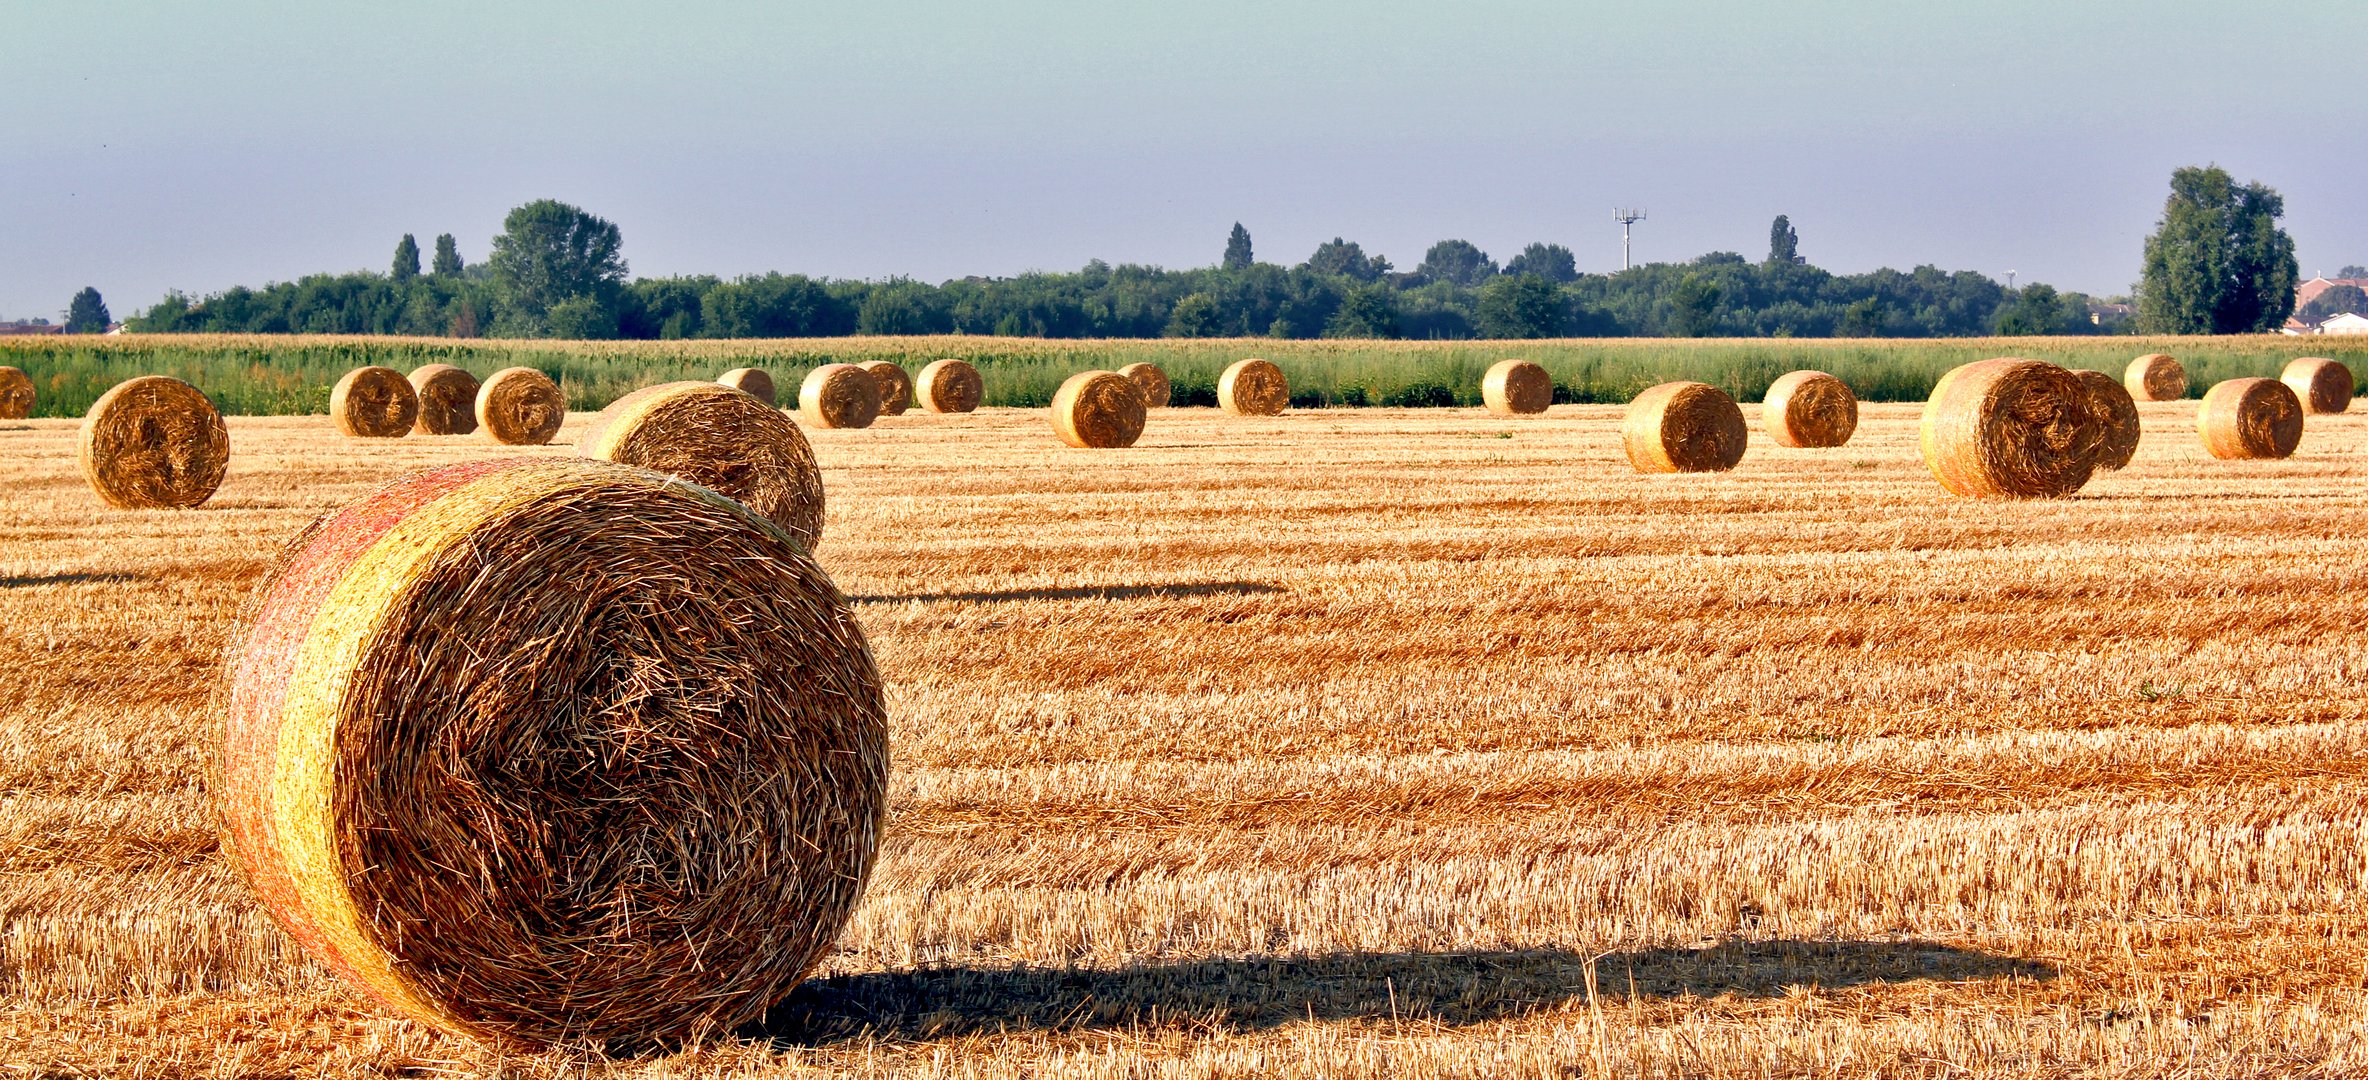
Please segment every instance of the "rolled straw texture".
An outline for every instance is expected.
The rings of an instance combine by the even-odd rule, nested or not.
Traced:
[[[1703,383],[1683,381],[1660,384],[1639,394],[1631,403],[1622,423],[1623,448],[1639,472],[1659,473],[1726,471],[1738,465],[1747,447],[1748,430],[1738,405],[1723,391]]]
[[[800,413],[808,422],[823,428],[867,428],[879,415],[881,404],[880,382],[862,367],[850,364],[829,364],[811,371],[802,383],[800,391]]]
[[[978,408],[983,398],[983,379],[977,368],[967,362],[947,357],[925,366],[915,381],[915,397],[927,411],[935,413],[968,413]]]
[[[827,949],[861,894],[884,815],[887,744],[881,683],[860,629],[834,585],[794,537],[725,497],[642,470],[583,459],[477,461],[411,476],[327,516],[291,546],[261,590],[250,629],[229,665],[217,809],[226,843],[274,919],[309,953],[388,1008],[452,1031],[501,1043],[642,1044],[724,1032],[763,1015]]]
[[[743,367],[727,370],[716,380],[717,384],[741,391],[769,405],[778,405],[776,383],[768,371],[759,368]]]
[[[229,455],[228,432],[218,412],[204,394],[186,382],[163,376],[143,376],[118,384],[99,398],[88,412],[78,438],[80,468],[92,489],[110,506],[126,509],[189,508],[206,502],[222,481]]]
[[[1763,426],[1779,445],[1796,448],[1826,448],[1844,446],[1855,432],[1858,419],[1858,402],[1849,386],[1837,377],[1821,371],[1800,370],[1779,377],[1770,386],[1763,401]]]
[[[351,370],[335,384],[330,395],[329,411],[339,431],[349,437],[372,438],[398,438],[410,433],[418,419],[420,405],[415,388],[401,372],[382,366],[368,366]]]
[[[2089,370],[2080,370],[2073,372],[2088,392],[2091,406],[2101,425],[2096,465],[2100,469],[2117,470],[2127,466],[2139,444],[2142,432],[2140,414],[2134,401],[2123,384],[2108,374]]]
[[[1554,387],[1551,377],[1541,365],[1523,359],[1507,359],[1494,364],[1485,373],[1482,386],[1484,405],[1492,412],[1505,415],[1544,414],[1552,404]]]
[[[2137,357],[2126,367],[2123,381],[2126,389],[2135,401],[2170,401],[2184,398],[2188,388],[2188,379],[2183,365],[2169,355],[2156,353]]]
[[[2283,371],[2281,380],[2297,394],[2308,413],[2337,414],[2347,411],[2353,398],[2355,383],[2352,373],[2345,365],[2328,358],[2299,358],[2290,362]]]
[[[2214,457],[2224,459],[2280,459],[2290,456],[2297,447],[2304,425],[2304,410],[2300,397],[2285,382],[2264,378],[2238,378],[2215,384],[2206,392],[2198,409],[2198,428],[2204,446]]]
[[[902,367],[891,361],[873,360],[858,365],[877,380],[880,390],[880,415],[902,415],[914,402],[912,379]]]
[[[579,452],[586,457],[649,469],[708,487],[739,502],[781,526],[812,550],[820,540],[824,514],[824,492],[814,453],[798,426],[784,413],[753,396],[724,385],[696,381],[663,384],[638,390],[617,400],[595,418],[578,443]]]
[[[27,418],[36,402],[36,389],[30,377],[20,369],[12,366],[0,366],[0,420],[10,420]]]
[[[1289,404],[1289,390],[1286,376],[1276,365],[1263,359],[1250,358],[1235,362],[1222,373],[1217,388],[1218,403],[1228,413],[1246,416],[1272,416],[1282,413]]]
[[[1921,450],[1928,467],[1948,492],[1971,497],[2057,497],[2077,491],[2094,474],[2103,440],[2103,425],[2081,380],[2070,371],[2042,361],[2001,357],[1965,365],[1948,372],[1937,384],[1921,417]]]
[[[1172,386],[1163,369],[1156,365],[1146,362],[1136,362],[1121,367],[1117,373],[1133,381],[1142,395],[1146,408],[1159,408],[1168,406],[1172,399]]]
[[[1051,418],[1055,431],[1066,444],[1080,448],[1121,448],[1133,445],[1143,432],[1147,407],[1136,381],[1112,371],[1087,371],[1068,378],[1056,392],[1051,405]]]
[[[479,427],[498,442],[514,445],[540,445],[550,443],[565,420],[565,400],[556,382],[540,371],[525,367],[511,367],[496,372],[481,385],[474,406]]]
[[[418,399],[419,411],[414,431],[424,435],[467,435],[477,429],[475,402],[481,387],[476,377],[464,369],[449,364],[435,363],[416,368],[408,378]]]

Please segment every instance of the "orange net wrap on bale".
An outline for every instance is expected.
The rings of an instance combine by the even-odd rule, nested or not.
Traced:
[[[89,486],[110,506],[126,509],[190,508],[206,502],[222,482],[229,456],[227,428],[208,398],[189,383],[163,376],[144,376],[123,382],[102,395],[87,413],[78,440],[79,464]]]
[[[685,381],[644,388],[617,400],[595,418],[578,442],[579,452],[587,457],[650,469],[706,486],[773,520],[812,549],[819,543],[824,515],[824,492],[815,456],[801,430],[787,415],[746,393],[715,383]]]
[[[1484,406],[1492,412],[1504,415],[1525,415],[1545,413],[1552,406],[1554,387],[1550,374],[1535,362],[1518,359],[1508,359],[1497,363],[1486,371],[1482,384]]]
[[[1648,389],[1635,397],[1624,416],[1622,431],[1624,450],[1639,472],[1658,473],[1726,471],[1735,467],[1744,455],[1749,433],[1739,407],[1725,392],[1703,383],[1682,381],[1663,384]]]
[[[2070,371],[2043,361],[2002,357],[1961,366],[1941,377],[1921,417],[1920,445],[1926,464],[1947,491],[1964,496],[2033,498],[2067,496],[2086,484],[2095,470],[2103,441],[2103,425],[2081,380]]]

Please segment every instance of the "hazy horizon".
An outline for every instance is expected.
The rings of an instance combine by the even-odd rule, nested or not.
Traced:
[[[1261,260],[1294,264],[1337,234],[1410,268],[1437,239],[1468,238],[1501,261],[1534,240],[1568,244],[1587,273],[1619,268],[1618,204],[1650,208],[1635,237],[1638,262],[1684,260],[1715,249],[1762,256],[1772,216],[1790,215],[1809,261],[1840,273],[1928,264],[2103,294],[2127,291],[2175,166],[2214,163],[2282,192],[2305,276],[2368,260],[2368,223],[2354,191],[2363,160],[2352,32],[2368,29],[2368,10],[2111,1],[2069,17],[2061,4],[1950,2],[1868,13],[1834,0],[1774,12],[1740,0],[1706,0],[1680,8],[1566,4],[1197,6],[877,4],[858,9],[683,2],[653,14],[527,4],[484,13],[450,2],[361,11],[252,4],[157,12],[135,4],[0,5],[16,38],[0,105],[17,136],[0,149],[1,317],[58,317],[75,289],[95,285],[120,319],[175,289],[200,294],[314,273],[385,269],[399,235],[454,232],[468,261],[481,261],[506,209],[537,197],[562,198],[619,223],[636,276],[767,272],[930,279],[1079,268],[1091,258],[1182,267],[1214,264],[1235,220],[1250,228]]]

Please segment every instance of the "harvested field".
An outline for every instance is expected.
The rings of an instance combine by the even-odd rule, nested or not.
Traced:
[[[105,510],[76,473],[72,419],[0,422],[0,1038],[0,1060],[60,1074],[690,1073],[791,1067],[923,1075],[1240,1076],[2272,1075],[2368,1071],[2368,558],[2368,413],[2312,417],[2292,459],[2217,462],[2199,444],[2193,400],[2139,404],[2146,431],[2132,463],[2057,501],[1952,498],[1919,458],[1916,405],[1867,404],[1848,447],[1792,450],[1755,436],[1738,469],[1714,475],[1637,475],[1621,454],[1619,406],[1567,405],[1519,419],[1468,409],[1299,409],[1249,422],[1206,408],[1171,408],[1123,455],[1067,450],[1035,409],[885,416],[867,430],[808,430],[829,490],[824,564],[857,605],[890,691],[891,818],[872,886],[824,975],[735,1042],[607,1063],[558,1054],[506,1061],[368,1008],[274,931],[214,840],[213,663],[272,551],[319,513],[405,471],[487,455],[568,456],[590,415],[573,414],[553,446],[499,448],[476,436],[345,441],[326,417],[232,418],[229,476],[201,511]]]

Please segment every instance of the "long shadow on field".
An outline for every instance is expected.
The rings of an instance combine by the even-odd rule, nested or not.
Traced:
[[[1261,582],[1231,581],[1140,586],[1114,586],[1030,589],[897,595],[860,595],[847,597],[852,604],[864,604],[939,601],[984,603],[1033,600],[1120,600],[1150,598],[1165,599],[1219,595],[1259,595],[1285,591],[1281,587]]]
[[[1390,1019],[1464,1025],[1515,1017],[1586,998],[1589,956],[1567,951],[1363,953],[1225,960],[1141,966],[1110,971],[955,967],[810,980],[774,1009],[754,1036],[788,1046],[820,1044],[867,1036],[893,1040],[922,1040],[1019,1030],[1067,1031],[1161,1025],[1256,1029],[1307,1019]],[[1779,996],[1795,985],[1831,989],[1871,984],[2006,978],[2052,979],[2057,972],[2047,965],[1922,942],[1734,941],[1704,948],[1614,953],[1594,958],[1598,1000],[1610,1008],[1634,993],[1641,997]]]
[[[76,572],[50,575],[26,576],[0,576],[0,589],[29,588],[51,585],[93,583],[120,583],[142,580],[142,575],[119,572]]]

